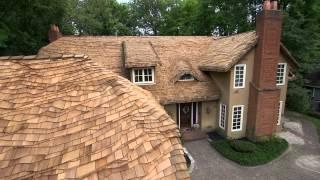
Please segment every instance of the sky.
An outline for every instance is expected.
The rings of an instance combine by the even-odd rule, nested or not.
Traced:
[[[119,2],[128,2],[130,0],[116,0]]]

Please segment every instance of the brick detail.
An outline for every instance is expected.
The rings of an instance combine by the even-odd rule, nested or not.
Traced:
[[[280,43],[282,24],[282,20],[283,18],[281,12],[277,10],[264,10],[257,18],[257,34],[259,38],[258,44],[256,49],[254,65],[254,75],[253,80],[250,86],[249,104],[247,126],[247,136],[254,139],[264,136],[271,136],[276,130],[277,115],[278,111],[278,106],[280,99],[280,89],[277,88],[276,83],[276,78],[277,66],[280,53]]]
[[[250,86],[250,94],[248,116],[247,129],[247,133],[249,137],[255,137],[268,136],[272,135],[272,133],[276,131],[276,126],[278,115],[278,106],[280,99],[280,89],[266,90],[257,89],[252,83]]]
[[[59,27],[53,24],[53,26],[52,24],[48,33],[48,39],[50,43],[53,42],[62,37],[62,33],[60,32]]]
[[[254,74],[253,83],[258,87],[262,89],[266,89],[275,88],[276,86],[275,80],[277,67],[280,51],[280,43],[282,24],[282,15],[280,11],[274,10],[269,10],[267,11],[263,11],[262,14],[257,17],[257,26],[256,28],[258,37],[259,37],[258,45],[256,49],[254,68]]]

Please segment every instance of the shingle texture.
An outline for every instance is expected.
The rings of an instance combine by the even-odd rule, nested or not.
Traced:
[[[136,67],[155,66],[155,84],[150,86],[142,86],[152,93],[162,104],[166,104],[176,102],[184,102],[210,100],[215,100],[219,97],[220,93],[213,80],[207,75],[199,69],[199,65],[204,54],[210,45],[216,41],[211,37],[172,36],[134,37],[111,37],[105,36],[95,37],[90,36],[86,37],[63,37],[43,48],[39,52],[39,54],[48,55],[53,55],[67,53],[81,53],[86,54],[94,60],[108,69],[125,77],[129,78],[126,67]],[[189,73],[194,75],[197,81],[191,82],[178,82],[179,78],[185,73]]]
[[[210,45],[206,52],[201,60],[200,67],[201,70],[215,71],[222,72],[226,72],[232,67],[247,53],[256,45],[258,38],[255,31],[251,31],[253,32],[244,33],[232,36],[220,38]]]
[[[74,179],[78,178],[99,179],[185,179],[189,178],[176,124],[165,112],[161,106],[151,97],[150,93],[132,84],[127,80],[107,70],[84,56],[64,56],[52,58],[35,56],[25,57],[1,57],[0,64],[0,179]]]
[[[125,68],[144,67],[157,66],[160,62],[159,58],[156,53],[151,42],[149,41],[140,41],[137,39],[129,41],[127,41],[123,42],[123,50],[124,54],[123,58],[125,59]]]

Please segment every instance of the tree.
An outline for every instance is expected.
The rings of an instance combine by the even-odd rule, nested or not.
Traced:
[[[63,16],[65,12],[64,7],[66,3],[64,0],[26,0],[22,1],[18,0],[2,0],[0,3],[0,55],[8,55],[31,54],[35,54],[40,47],[44,46],[47,42],[47,35],[49,28],[52,23],[60,24]]]
[[[140,34],[151,35],[156,35],[160,34],[160,31],[161,27],[165,21],[166,14],[176,7],[178,3],[178,1],[174,0],[133,0],[130,4],[130,8],[134,18],[136,25],[137,32]]]
[[[252,28],[249,19],[250,17],[248,5],[248,0],[231,0],[227,1],[223,0],[204,0],[200,3],[198,19],[197,20],[199,23],[198,27],[197,34],[202,35],[210,35],[214,34],[219,35],[230,35],[246,31]]]
[[[285,17],[283,35],[282,39],[287,48],[290,50],[297,59],[301,65],[300,72],[304,74],[312,71],[319,68],[320,52],[320,1],[316,0],[294,0],[284,3],[283,8],[285,13]]]
[[[160,27],[160,34],[165,35],[196,35],[197,23],[197,18],[199,7],[199,1],[197,0],[185,0],[181,1],[175,1],[171,7],[164,15],[164,21]]]
[[[69,34],[102,35],[129,35],[133,34],[133,29],[131,24],[132,20],[131,20],[129,8],[127,4],[120,4],[115,0],[69,0],[66,16],[64,17],[63,30],[65,34]]]

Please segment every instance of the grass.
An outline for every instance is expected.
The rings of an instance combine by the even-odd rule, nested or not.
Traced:
[[[306,120],[312,122],[316,128],[318,133],[319,141],[320,143],[320,116],[315,114],[311,114],[305,115],[307,114],[302,114],[295,112],[288,111],[286,114],[286,116],[293,118]]]
[[[254,143],[246,139],[238,140],[221,140],[213,141],[211,144],[217,151],[225,157],[241,165],[248,166],[255,166],[265,164],[275,159],[280,156],[283,152],[287,150],[288,144],[286,140],[276,137],[274,137],[267,141]],[[252,147],[245,147],[250,146]]]

